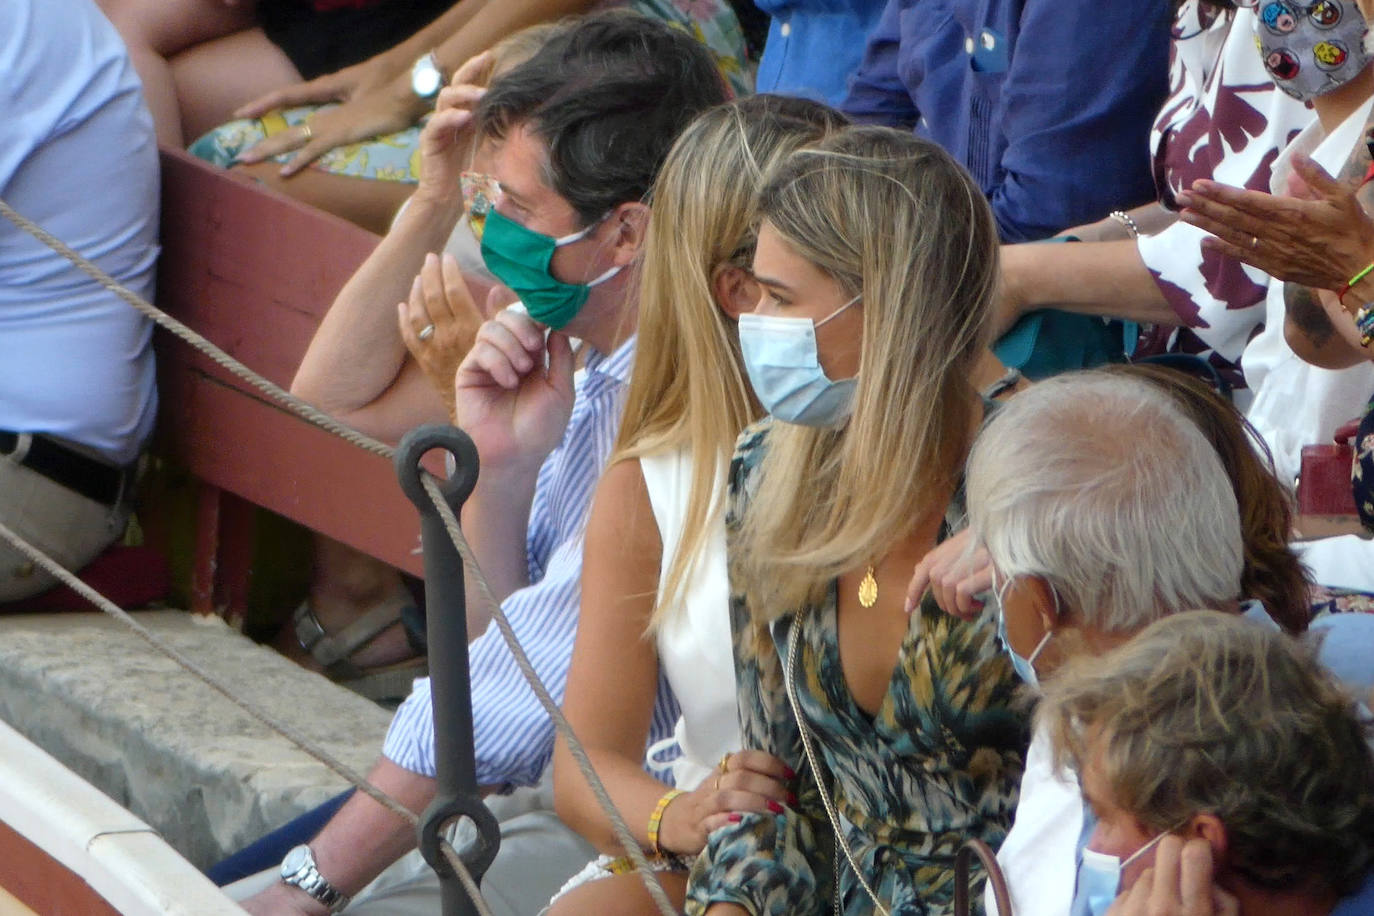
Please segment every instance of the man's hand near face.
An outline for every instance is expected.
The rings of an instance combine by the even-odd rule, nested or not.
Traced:
[[[455,416],[458,424],[476,443],[484,468],[503,475],[536,473],[543,461],[560,442],[572,410],[574,360],[568,336],[560,332],[550,332],[546,343],[544,328],[518,311],[508,308],[480,326],[473,346],[457,370],[454,388]]]
[[[1163,838],[1157,846],[1153,865],[1144,871],[1129,890],[1119,896],[1106,916],[1238,916],[1239,906],[1236,899],[1216,885],[1213,879],[1213,854],[1211,845],[1204,839],[1196,838],[1185,842],[1179,837],[1170,835]]]

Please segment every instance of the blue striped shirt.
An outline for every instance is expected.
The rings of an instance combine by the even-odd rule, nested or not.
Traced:
[[[608,357],[591,351],[575,385],[574,405],[563,440],[544,462],[538,477],[527,533],[528,586],[511,594],[501,605],[545,686],[561,705],[564,696],[578,619],[584,529],[595,486],[610,455],[620,420],[634,352],[633,338]],[[506,789],[537,784],[552,757],[554,727],[520,672],[498,629],[493,625],[469,646],[477,784]],[[399,767],[427,776],[435,776],[435,752],[430,684],[428,678],[417,680],[413,692],[395,713],[382,753]],[[665,680],[660,679],[651,725],[650,742],[671,736],[679,711]]]

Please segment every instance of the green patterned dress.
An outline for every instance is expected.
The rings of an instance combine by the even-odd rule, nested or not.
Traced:
[[[744,747],[762,749],[780,758],[798,774],[798,804],[778,815],[745,814],[740,822],[715,831],[691,873],[687,907],[689,916],[703,913],[714,902],[736,903],[757,916],[876,912],[839,850],[814,776],[808,765],[786,693],[784,674],[793,628],[800,627],[793,672],[799,703],[856,860],[892,916],[951,913],[954,853],[966,838],[978,837],[997,848],[1009,827],[1016,804],[1028,738],[1025,714],[1012,706],[1017,681],[988,617],[969,623],[943,613],[929,601],[913,614],[888,691],[875,718],[858,706],[845,683],[837,641],[837,608],[834,584],[823,604],[779,618],[771,627],[753,623],[732,568],[731,615]],[[755,474],[767,444],[767,419],[742,435],[731,468],[727,532],[734,539],[756,485]],[[963,514],[956,505],[947,516],[942,538],[953,528],[950,517]]]
[[[747,61],[744,37],[732,8],[726,0],[632,0],[600,4],[604,6],[624,6],[688,31],[713,53],[720,73],[736,96],[752,92],[752,69]],[[325,173],[376,180],[416,184],[419,178],[419,139],[423,122],[397,133],[335,148],[312,163],[311,168]],[[188,150],[194,155],[226,169],[236,164],[240,155],[266,137],[297,126],[316,113],[336,105],[306,106],[271,112],[260,118],[234,120],[215,128],[191,144]],[[284,164],[291,159],[292,152],[274,157],[274,161]]]

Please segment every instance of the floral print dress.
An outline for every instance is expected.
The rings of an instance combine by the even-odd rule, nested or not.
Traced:
[[[734,12],[726,0],[633,0],[600,4],[605,7],[624,6],[686,30],[712,52],[720,72],[736,96],[752,92],[752,70],[746,58],[744,37]],[[376,180],[416,184],[419,179],[419,140],[423,122],[393,134],[334,148],[312,163],[310,168],[327,173]],[[190,145],[189,152],[224,169],[237,164],[240,155],[266,137],[297,126],[318,112],[334,105],[300,107],[268,113],[260,118],[235,120],[215,128]],[[292,152],[274,157],[274,161],[284,164],[291,159]]]
[[[771,752],[798,773],[797,804],[780,814],[751,814],[713,833],[690,874],[687,914],[700,914],[717,901],[738,904],[757,916],[873,913],[875,908],[837,846],[816,778],[827,784],[859,867],[892,916],[951,913],[954,892],[953,857],[964,841],[977,836],[996,848],[1008,830],[1016,804],[1028,738],[1024,714],[1012,707],[1017,681],[988,618],[969,623],[945,614],[928,601],[912,617],[888,690],[876,716],[871,716],[855,702],[844,679],[837,639],[837,600],[833,584],[824,602],[778,619],[771,627],[754,623],[732,568],[731,612],[743,746]],[[744,432],[731,465],[727,533],[735,538],[756,482],[756,471],[767,446],[768,419]],[[789,643],[797,646],[791,674],[822,772],[811,772],[786,692]]]

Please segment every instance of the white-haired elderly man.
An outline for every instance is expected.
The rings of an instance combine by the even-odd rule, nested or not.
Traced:
[[[1199,607],[1241,612],[1267,622],[1270,618],[1256,602],[1242,608],[1243,537],[1236,488],[1213,443],[1164,389],[1132,375],[1098,371],[1062,376],[1036,385],[1002,407],[983,430],[970,456],[966,479],[971,551],[986,557],[1000,634],[1017,670],[1032,689],[1072,657],[1105,654],[1160,618]],[[1103,897],[1085,892],[1098,876],[1083,877],[1082,849],[1095,820],[1083,807],[1077,783],[1054,768],[1045,734],[1034,733],[1014,825],[999,853],[1017,916],[1092,916]],[[1368,640],[1372,621],[1353,620],[1355,637]]]

